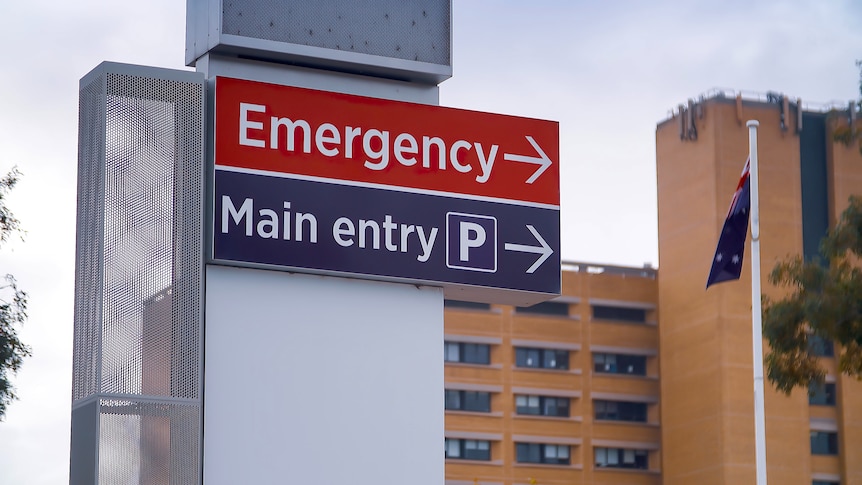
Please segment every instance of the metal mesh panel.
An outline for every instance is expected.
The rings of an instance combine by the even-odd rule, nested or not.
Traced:
[[[312,2],[300,0],[245,0],[241,1],[223,1],[222,32],[226,34],[353,52],[445,65],[450,65],[450,0],[423,1],[385,0],[316,0]]]
[[[99,339],[101,288],[101,249],[99,244],[101,231],[101,176],[104,157],[104,117],[103,112],[104,76],[99,76],[81,89],[79,101],[79,157],[76,248],[77,252],[74,319],[73,354],[73,401],[96,393],[97,367],[97,346]]]
[[[203,150],[203,77],[192,73],[103,63],[95,72],[103,71],[80,90],[78,231],[73,376],[73,406],[78,409],[88,403],[99,402],[97,430],[72,430],[98,434],[98,484],[198,484],[200,479],[200,430],[204,173]],[[72,476],[85,476],[74,472],[97,463],[72,463]]]
[[[163,485],[190,485],[199,483],[200,467],[198,454],[191,454],[186,451],[200,449],[199,432],[200,410],[198,406],[149,402],[139,402],[132,400],[102,400],[100,404],[99,453],[98,483],[102,485],[122,484]]]
[[[103,393],[159,395],[186,398],[199,398],[200,270],[202,245],[201,223],[202,177],[200,85],[108,73],[105,109],[105,140],[103,256],[103,308],[99,391]],[[182,292],[179,298],[173,297],[176,291]]]
[[[144,348],[150,350],[149,360],[168,360],[170,356],[170,312],[151,311],[148,305],[157,294],[170,288],[172,280],[172,266],[173,188],[170,182],[173,174],[175,127],[172,104],[160,101],[117,95],[117,83],[125,81],[121,76],[109,75],[106,117],[106,158],[104,212],[104,318],[103,322],[101,392],[141,394]],[[169,394],[163,389],[154,387],[147,390],[158,394]],[[147,371],[151,373],[158,370],[148,366]],[[144,332],[149,340],[143,345]],[[142,80],[134,79],[145,89]]]

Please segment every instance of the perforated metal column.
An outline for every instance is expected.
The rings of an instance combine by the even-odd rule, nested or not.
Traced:
[[[79,107],[79,156],[73,380],[71,485],[98,484],[184,485],[201,483],[201,368],[204,171],[204,77],[199,73],[108,63],[102,64],[81,80]]]

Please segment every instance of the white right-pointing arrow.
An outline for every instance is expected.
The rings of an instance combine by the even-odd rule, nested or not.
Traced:
[[[530,136],[526,136],[526,138],[540,156],[538,157],[520,155],[505,153],[504,156],[504,160],[518,162],[536,164],[541,166],[526,180],[526,183],[531,184],[553,163],[552,161],[541,148],[535,140]]]
[[[510,251],[525,252],[529,253],[540,254],[540,257],[525,272],[531,274],[547,260],[554,251],[540,235],[532,225],[526,225],[527,228],[541,245],[542,246],[530,246],[519,244],[509,243],[505,243],[504,249]]]

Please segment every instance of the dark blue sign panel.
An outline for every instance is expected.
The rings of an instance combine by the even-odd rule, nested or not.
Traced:
[[[215,172],[212,257],[215,262],[358,276],[444,286],[448,298],[519,304],[532,304],[560,293],[559,209],[539,206],[512,204],[351,185],[246,173],[240,170],[216,168]]]

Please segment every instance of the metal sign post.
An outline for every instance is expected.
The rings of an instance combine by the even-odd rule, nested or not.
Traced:
[[[197,72],[104,63],[82,79],[80,92],[79,189],[71,464],[71,485],[113,484],[232,485],[239,483],[327,483],[440,485],[444,481],[443,362],[443,302],[445,298],[529,305],[560,294],[558,126],[553,122],[438,107],[438,83],[451,76],[451,0],[350,0],[192,0],[188,2],[186,60]]]

